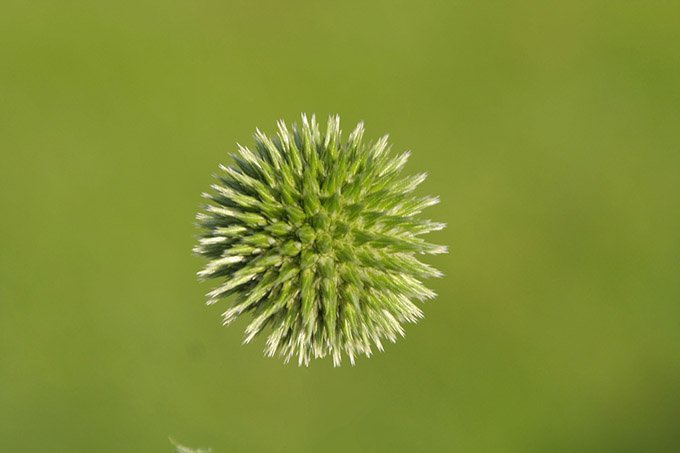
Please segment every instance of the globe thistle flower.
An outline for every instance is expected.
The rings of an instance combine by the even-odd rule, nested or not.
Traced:
[[[324,134],[312,115],[311,122],[302,114],[302,128],[293,125],[291,130],[280,120],[276,136],[270,137],[257,130],[253,149],[238,145],[238,155],[233,155],[234,165],[222,166],[212,193],[202,195],[211,201],[196,218],[204,231],[194,252],[210,260],[198,274],[203,279],[222,279],[222,284],[207,295],[211,305],[231,295],[236,295],[234,303],[222,316],[225,326],[246,313],[251,315],[244,342],[248,342],[265,329],[269,331],[265,351],[269,357],[277,353],[287,360],[296,355],[300,364],[308,365],[310,358],[332,357],[335,366],[340,365],[343,351],[353,363],[358,354],[370,356],[373,346],[383,350],[382,341],[404,335],[402,322],[415,322],[424,315],[414,302],[434,297],[435,293],[423,285],[421,278],[442,276],[439,271],[418,260],[417,255],[444,253],[446,247],[425,242],[420,235],[443,228],[444,224],[417,218],[418,213],[439,201],[437,197],[413,195],[414,190],[426,177],[425,173],[404,177],[400,175],[410,153],[392,155],[387,135],[374,142],[364,143],[362,122],[343,142],[338,115],[330,117]]]

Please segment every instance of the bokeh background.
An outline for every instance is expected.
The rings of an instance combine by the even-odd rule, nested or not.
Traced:
[[[5,452],[170,452],[169,435],[186,445],[212,447],[215,452],[413,452],[680,451],[680,3],[671,1],[570,2],[354,1],[131,1],[101,2],[1,0],[0,9],[0,444]],[[390,133],[395,150],[412,149],[408,172],[430,172],[419,193],[441,194],[442,204],[429,209],[429,217],[449,224],[430,239],[450,246],[450,254],[429,259],[447,275],[430,283],[440,296],[424,306],[426,318],[382,354],[335,369],[328,359],[303,368],[262,357],[263,342],[241,346],[243,323],[224,329],[219,315],[227,305],[206,308],[204,295],[212,286],[194,278],[203,263],[190,252],[195,240],[194,215],[219,163],[228,163],[237,141],[250,145],[255,126],[273,133],[275,120],[297,121],[301,112],[340,115],[345,133],[364,119],[368,138]]]

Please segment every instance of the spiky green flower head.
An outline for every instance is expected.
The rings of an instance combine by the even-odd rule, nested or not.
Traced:
[[[424,315],[415,302],[435,297],[435,293],[423,285],[421,278],[441,276],[440,272],[419,260],[418,255],[445,253],[446,247],[425,242],[420,235],[445,227],[442,223],[419,219],[416,214],[439,201],[437,197],[413,195],[414,189],[426,178],[425,174],[402,177],[401,173],[410,153],[392,155],[387,135],[374,142],[363,142],[364,129],[361,122],[343,142],[338,116],[330,117],[324,133],[313,117],[309,120],[302,114],[302,126],[293,125],[290,130],[282,120],[275,136],[270,137],[257,130],[253,150],[239,145],[233,166],[222,166],[212,193],[203,195],[211,202],[197,218],[204,232],[195,251],[209,260],[199,277],[223,279],[221,285],[208,294],[210,305],[233,294],[236,302],[223,314],[224,325],[247,313],[253,316],[245,332],[245,343],[266,329],[269,333],[264,352],[271,357],[277,353],[287,360],[296,355],[300,364],[308,364],[311,357],[320,358],[330,354],[337,367],[344,351],[352,363],[359,354],[370,356],[373,345],[382,351],[384,338],[394,342],[398,335],[404,336],[402,322],[415,322]]]

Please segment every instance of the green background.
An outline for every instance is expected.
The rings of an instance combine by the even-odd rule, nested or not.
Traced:
[[[98,2],[1,0],[0,17],[0,450],[25,452],[170,452],[168,435],[187,445],[210,446],[217,452],[415,452],[680,451],[680,384],[680,3],[671,1],[552,2],[370,1],[136,1]],[[219,316],[226,304],[206,308],[204,294],[213,286],[194,277],[204,263],[190,252],[195,240],[194,215],[219,163],[227,163],[237,141],[249,145],[256,126],[271,134],[276,120],[297,121],[301,113],[340,114],[345,135],[362,119],[370,139],[389,132],[395,150],[412,149],[408,172],[430,172],[419,193],[439,194],[443,202],[425,212],[449,227],[429,239],[449,246],[450,253],[427,260],[447,275],[428,283],[440,296],[423,307],[427,317],[383,353],[334,370],[328,358],[303,368],[262,357],[263,341],[242,347],[243,322],[224,329]]]

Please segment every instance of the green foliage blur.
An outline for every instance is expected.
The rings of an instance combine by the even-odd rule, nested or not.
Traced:
[[[171,452],[170,435],[183,445],[211,447],[215,452],[565,452],[680,451],[680,60],[680,3],[671,1],[481,2],[443,1],[283,1],[147,0],[104,2],[1,0],[0,11],[0,444],[3,452]],[[276,120],[297,121],[301,112],[316,113],[321,122],[338,112],[345,134],[363,119],[370,139],[389,132],[395,150],[413,150],[407,172],[430,172],[419,193],[442,196],[426,216],[449,226],[429,239],[449,246],[450,254],[425,259],[446,274],[427,283],[440,295],[423,306],[426,318],[383,353],[334,370],[330,360],[316,361],[306,368],[263,357],[263,341],[241,346],[243,322],[224,329],[219,315],[227,305],[204,306],[211,283],[198,283],[195,274],[204,263],[190,252],[195,240],[194,217],[219,163],[227,163],[237,141],[249,146],[255,126],[272,133]]]

